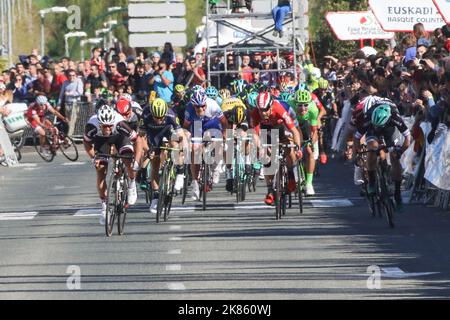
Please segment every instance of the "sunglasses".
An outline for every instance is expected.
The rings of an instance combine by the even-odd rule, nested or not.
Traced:
[[[310,105],[308,104],[298,104],[298,107],[301,108],[306,108]]]
[[[193,106],[197,109],[206,108],[206,105],[195,105]]]
[[[109,128],[109,129],[113,127],[113,125],[101,125],[103,129],[104,128]]]
[[[117,67],[115,66],[109,66],[110,68],[115,69]]]

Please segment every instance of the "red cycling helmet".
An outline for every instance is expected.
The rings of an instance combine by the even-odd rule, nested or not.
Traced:
[[[119,114],[123,115],[121,116],[126,116],[130,114],[131,108],[130,102],[126,99],[125,98],[121,98],[117,101],[116,106],[116,108]]]
[[[271,94],[268,92],[261,92],[257,98],[256,105],[259,110],[265,112],[269,110],[272,106],[274,101]]]

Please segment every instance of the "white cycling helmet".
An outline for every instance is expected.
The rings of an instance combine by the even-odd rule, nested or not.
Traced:
[[[319,80],[320,79],[322,75],[321,74],[321,70],[318,68],[314,67],[311,72],[311,76],[317,80]]]
[[[133,100],[131,95],[127,93],[123,93],[121,96],[121,97],[129,102],[132,102]]]
[[[368,114],[367,113],[380,99],[381,101],[381,98],[377,96],[370,95],[366,97],[364,101],[364,105],[363,110],[364,114]]]
[[[46,96],[41,96],[43,95],[39,96],[36,99],[36,103],[40,104],[38,105],[43,105],[48,103],[48,100]]]
[[[111,106],[107,105],[103,105],[98,109],[97,116],[98,120],[101,125],[112,125],[114,124],[115,116],[115,112],[113,108]]]

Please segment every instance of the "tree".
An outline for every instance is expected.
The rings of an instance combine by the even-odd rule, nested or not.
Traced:
[[[339,41],[335,36],[325,18],[325,14],[328,12],[341,11],[363,11],[368,9],[368,0],[322,0],[318,1],[310,2],[310,19],[311,41],[318,61],[321,61],[324,56],[329,55],[333,55],[337,57],[342,57],[349,56],[354,53],[357,48],[359,48],[359,41]]]

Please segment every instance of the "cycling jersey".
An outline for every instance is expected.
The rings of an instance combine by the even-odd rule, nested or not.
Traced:
[[[222,111],[217,102],[209,98],[207,98],[206,107],[204,115],[202,116],[197,115],[196,111],[193,105],[190,102],[186,107],[185,117],[185,121],[186,121],[192,124],[193,122],[198,121],[206,122],[210,120],[215,119],[221,120],[224,116]]]
[[[304,121],[308,121],[311,126],[316,128],[318,125],[319,108],[317,106],[313,101],[311,101],[308,106],[308,112],[304,115],[302,116],[298,114],[298,111],[296,114],[297,119],[300,124],[304,122]]]
[[[278,101],[274,101],[272,108],[272,112],[267,120],[262,119],[258,110],[256,109],[252,110],[251,115],[252,127],[254,127],[258,135],[261,127],[274,127],[272,128],[279,127],[282,123],[290,132],[295,126],[294,120],[292,118],[286,110]]]
[[[384,99],[374,104],[374,106],[365,114],[364,119],[364,123],[361,129],[355,135],[355,139],[361,139],[365,134],[367,137],[366,141],[375,140],[380,140],[380,138],[383,138],[388,146],[397,145],[393,139],[396,129],[405,137],[410,137],[410,131],[399,114],[398,109],[395,104],[391,101],[387,99]],[[391,116],[390,118],[384,127],[375,127],[371,122],[372,115],[375,109],[379,106],[385,104],[389,104],[391,108]]]
[[[294,109],[289,103],[284,101],[278,100],[280,103],[285,109],[289,114],[294,121],[295,126],[298,127],[299,127],[299,123],[296,117],[296,113]]]
[[[313,93],[317,98],[320,102],[321,105],[325,107],[328,111],[331,111],[332,109],[332,104],[335,103],[335,97],[333,93],[329,91],[326,92],[325,95],[321,95],[321,93],[320,89],[316,89]]]
[[[223,101],[221,107],[222,112],[224,113],[232,110],[236,107],[241,107],[246,108],[245,104],[238,98],[228,98],[224,100]]]
[[[179,121],[174,111],[170,109],[164,119],[161,123],[156,123],[155,119],[151,113],[150,107],[146,107],[143,111],[143,126],[141,127],[147,134],[147,141],[149,145],[155,148],[161,147],[164,137],[169,141],[173,140],[173,134],[177,131],[181,129]],[[158,149],[154,151],[158,155],[160,154],[160,150]]]
[[[186,97],[180,98],[175,95],[173,98],[171,107],[177,116],[181,124],[183,124],[185,119],[186,104],[188,103],[185,98]]]
[[[33,129],[35,129],[39,126],[37,122],[33,117],[38,116],[42,124],[47,113],[48,112],[53,112],[54,108],[48,103],[41,107],[38,103],[33,103],[28,109],[25,114],[25,116]]]
[[[312,93],[311,94],[312,101],[316,104],[316,106],[319,110],[320,111],[324,110],[325,108],[321,101],[316,94]]]

